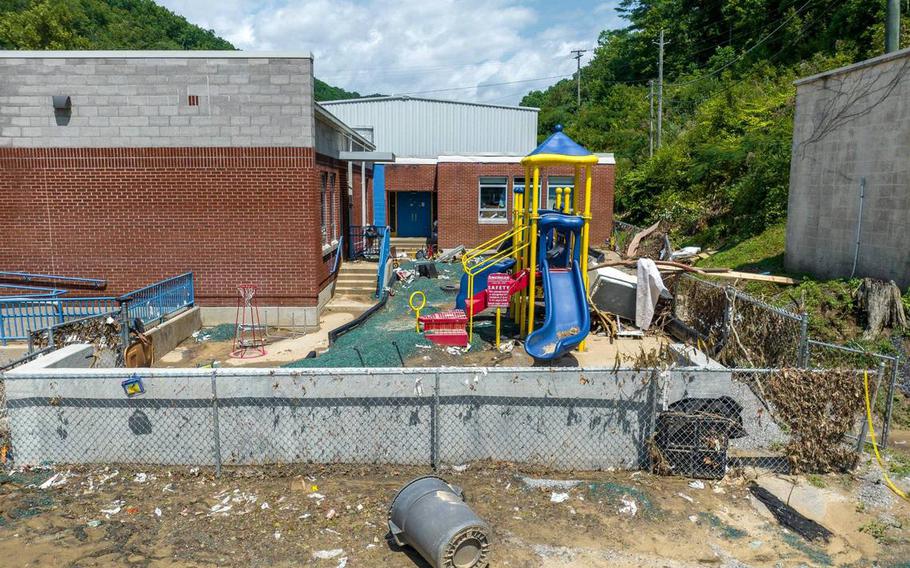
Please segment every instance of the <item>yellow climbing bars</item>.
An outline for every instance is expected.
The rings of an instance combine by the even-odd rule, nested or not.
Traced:
[[[499,235],[480,245],[466,252],[462,257],[463,270],[468,277],[466,303],[469,321],[469,341],[473,340],[474,294],[474,278],[479,274],[502,260],[509,258],[515,258],[517,263],[522,251],[528,246],[528,240],[523,236],[528,228],[520,226]],[[511,245],[500,250],[501,245],[511,240]]]

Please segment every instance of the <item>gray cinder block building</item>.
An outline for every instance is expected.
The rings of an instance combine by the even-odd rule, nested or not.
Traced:
[[[893,280],[905,288],[910,285],[910,125],[910,48],[799,80],[794,125],[785,261],[788,271],[809,273],[826,278],[857,276]]]

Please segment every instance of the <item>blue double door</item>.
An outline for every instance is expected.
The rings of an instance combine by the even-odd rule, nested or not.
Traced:
[[[431,192],[397,192],[397,236],[402,237],[429,237],[431,233],[431,221],[432,217]]]

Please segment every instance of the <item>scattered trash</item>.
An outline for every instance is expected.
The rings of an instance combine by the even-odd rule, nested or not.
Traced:
[[[694,499],[691,497],[683,493],[679,492],[677,495],[691,503],[694,503]]]
[[[691,515],[687,518],[693,523],[697,523],[698,519],[698,516],[696,515]]]
[[[154,512],[155,516],[160,518],[162,516],[162,512],[160,508],[156,507],[154,510]]]
[[[688,486],[693,489],[701,490],[705,488],[705,485],[703,481],[699,480],[695,480],[690,482],[689,482]]]
[[[313,557],[319,559],[325,560],[334,558],[343,554],[343,549],[332,549],[330,550],[321,550],[313,552]]]
[[[450,466],[452,470],[458,473],[462,473],[468,469],[469,468],[469,464],[461,464],[459,465]]]
[[[514,350],[515,344],[515,340],[509,340],[511,341],[502,342],[499,347],[499,351],[502,353],[510,353]]]
[[[133,481],[137,483],[145,483],[147,482],[149,478],[147,474],[145,473],[137,473],[134,478]]]
[[[87,522],[87,526],[94,528],[98,527],[102,524],[102,520],[91,520]]]
[[[331,519],[335,517],[336,515],[336,510],[333,508],[327,512],[326,517],[327,519]]]
[[[632,498],[625,496],[621,497],[622,506],[619,510],[619,514],[625,514],[631,516],[635,516],[638,510],[637,504]]]
[[[346,557],[342,557],[336,567],[337,568],[344,568],[346,567],[348,558]]]
[[[117,514],[121,511],[125,501],[120,500],[116,500],[111,503],[109,507],[100,511],[103,514],[109,519],[112,516]]]
[[[527,487],[531,489],[560,489],[565,490],[572,489],[583,482],[580,480],[567,480],[545,479],[541,479],[526,477],[520,477],[521,482]]]
[[[69,470],[66,474],[62,473],[57,473],[48,479],[38,487],[41,489],[47,489],[52,487],[56,487],[62,485],[66,483],[70,473]]]
[[[276,541],[281,539],[281,532],[277,530],[276,530],[273,535]]]
[[[670,256],[671,260],[677,260],[689,258],[693,257],[699,254],[703,250],[699,247],[693,246],[688,246],[673,252],[672,252]]]
[[[561,503],[567,501],[569,498],[569,493],[553,492],[550,497],[550,501],[554,503]]]
[[[261,511],[262,510],[270,509],[268,502],[263,502],[260,507]]]

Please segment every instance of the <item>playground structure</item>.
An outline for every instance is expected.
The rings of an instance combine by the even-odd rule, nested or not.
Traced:
[[[496,308],[496,336],[499,343],[501,307],[507,306],[525,341],[525,350],[536,359],[549,360],[559,358],[574,349],[584,350],[586,337],[590,329],[590,316],[587,300],[588,279],[587,272],[591,214],[592,166],[598,163],[598,157],[564,134],[558,124],[554,133],[520,161],[525,170],[525,185],[530,179],[533,192],[519,186],[513,188],[511,229],[466,252],[462,258],[464,273],[454,310],[419,317],[428,338],[439,344],[466,344],[473,339],[474,317],[489,308]],[[547,168],[573,168],[575,185],[555,188],[553,209],[541,209],[541,180]],[[537,328],[535,317],[538,298],[543,301],[544,321]],[[508,274],[508,280],[491,275]]]

